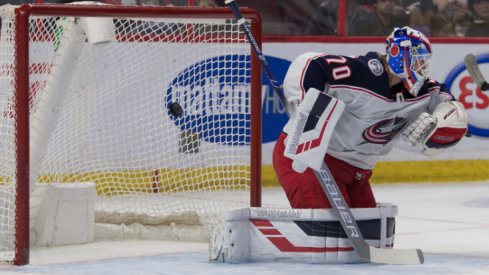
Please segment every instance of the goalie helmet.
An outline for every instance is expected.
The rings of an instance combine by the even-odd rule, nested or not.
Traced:
[[[427,78],[428,78],[432,53],[430,42],[425,35],[420,32],[409,27],[404,27],[400,28],[395,28],[393,32],[386,38],[386,54],[388,67],[391,72],[402,79],[406,88],[408,89],[413,96],[417,96],[419,89]]]

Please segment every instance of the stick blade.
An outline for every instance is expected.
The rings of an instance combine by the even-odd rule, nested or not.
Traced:
[[[469,73],[473,80],[476,84],[481,90],[485,91],[489,90],[489,84],[484,78],[481,72],[477,62],[476,57],[472,54],[467,54],[464,59],[464,62]]]
[[[419,249],[383,249],[372,247],[370,247],[370,261],[373,263],[385,264],[398,265],[418,265],[424,263],[424,257],[423,252]]]

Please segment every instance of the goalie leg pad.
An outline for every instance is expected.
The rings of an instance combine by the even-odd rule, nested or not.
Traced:
[[[325,155],[334,129],[345,107],[343,102],[311,87],[306,94],[295,115],[293,125],[286,141],[286,148],[284,155],[294,161],[293,168],[298,172],[302,173],[306,167],[310,167],[316,170],[320,170]]]
[[[226,215],[223,230],[215,230],[211,238],[210,249],[210,259],[230,263],[241,263],[253,261],[278,261],[327,264],[366,262],[356,254],[350,240],[344,232],[333,210],[329,209],[291,209],[269,208],[244,208],[229,211]],[[389,248],[393,246],[394,237],[395,217],[397,213],[397,207],[390,204],[379,204],[377,208],[364,208],[352,209],[361,230],[368,243],[376,247]]]

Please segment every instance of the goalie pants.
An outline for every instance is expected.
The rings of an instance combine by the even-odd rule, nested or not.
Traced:
[[[273,164],[280,183],[286,194],[292,208],[332,208],[312,169],[308,168],[301,174],[292,169],[292,160],[284,156],[286,134],[282,133],[276,143],[273,154]],[[371,170],[365,170],[352,166],[345,162],[326,154],[324,159],[345,199],[349,207],[354,208],[376,208],[376,202],[369,182],[372,172]]]

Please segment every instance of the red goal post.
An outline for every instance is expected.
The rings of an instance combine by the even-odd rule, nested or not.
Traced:
[[[143,213],[190,211],[222,212],[233,205],[261,206],[261,66],[230,11],[224,8],[114,6],[104,5],[46,5],[26,4],[14,9],[11,21],[2,17],[3,26],[0,58],[3,96],[0,100],[0,130],[2,161],[11,163],[0,168],[0,199],[5,200],[2,221],[0,248],[3,262],[21,265],[29,263],[29,195],[36,184],[86,182],[94,182],[104,214],[120,206],[105,202],[122,197],[121,201],[137,201],[137,209]],[[114,24],[114,42],[91,43],[90,49],[69,52],[57,70],[54,64],[62,53],[58,49],[69,29],[64,23],[79,24],[80,18],[109,18]],[[243,14],[250,22],[254,38],[261,42],[261,20],[256,10],[242,9]],[[167,108],[176,100],[183,109],[183,116],[173,115]],[[233,195],[244,192],[249,195],[244,199],[234,199]],[[39,58],[46,53],[54,55],[47,57],[53,64]],[[138,206],[154,199],[158,205]],[[54,111],[42,114],[46,106],[52,106]],[[97,71],[102,68],[115,69],[109,72]],[[222,206],[217,205],[220,198],[226,199]],[[173,203],[167,209],[162,200]],[[83,38],[83,44],[90,44],[89,38]],[[50,94],[53,99],[42,99]],[[161,76],[160,81],[150,81]]]

